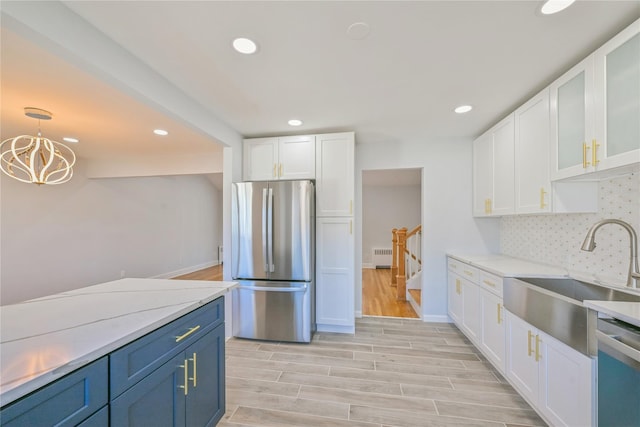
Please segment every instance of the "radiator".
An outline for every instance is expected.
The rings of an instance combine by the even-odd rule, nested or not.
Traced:
[[[376,267],[390,267],[392,264],[392,248],[372,248],[372,264]]]

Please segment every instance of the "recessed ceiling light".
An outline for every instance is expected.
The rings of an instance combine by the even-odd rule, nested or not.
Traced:
[[[459,114],[465,113],[471,111],[473,107],[469,105],[462,105],[455,108],[454,111]]]
[[[77,143],[80,141],[76,138],[68,137],[63,137],[63,140],[66,142],[73,143]]]
[[[288,121],[288,124],[291,126],[298,126],[302,125],[302,121],[297,119],[292,119]]]
[[[569,7],[576,0],[547,0],[542,6],[540,10],[542,14],[547,15],[554,14],[559,12]]]
[[[361,40],[366,38],[370,33],[370,27],[367,23],[361,22],[357,22],[350,25],[347,30],[347,36],[354,40]]]
[[[254,54],[257,50],[257,46],[255,42],[247,38],[237,38],[233,40],[233,45],[234,49],[240,53],[245,54]]]
[[[164,136],[168,135],[168,131],[161,129],[156,129],[152,132],[157,135]]]

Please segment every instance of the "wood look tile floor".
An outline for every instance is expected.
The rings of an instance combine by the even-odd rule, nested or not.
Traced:
[[[316,333],[311,344],[280,343],[235,339],[228,340],[226,346],[226,414],[218,425],[222,427],[260,426],[271,427],[289,426],[302,427],[312,426],[325,427],[478,426],[500,427],[543,426],[547,425],[452,324],[424,323],[418,320],[374,317],[357,319],[355,335]]]

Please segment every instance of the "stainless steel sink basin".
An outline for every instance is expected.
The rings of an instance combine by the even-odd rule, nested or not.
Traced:
[[[613,289],[584,282],[569,278],[521,278],[520,280],[525,282],[577,301],[581,302],[585,300],[627,301],[631,301],[635,302],[640,301],[640,295],[635,295]]]
[[[532,325],[586,355],[595,356],[597,352],[595,333],[597,314],[583,306],[582,301],[587,300],[627,301],[640,302],[640,295],[629,293],[568,278],[507,278],[504,282],[503,298],[505,308]]]

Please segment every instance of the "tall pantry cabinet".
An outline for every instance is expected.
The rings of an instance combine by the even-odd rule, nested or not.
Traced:
[[[353,132],[249,139],[244,140],[243,165],[243,176],[245,181],[306,179],[316,179],[316,271],[315,288],[317,329],[321,331],[351,333],[355,332],[355,297],[354,270],[355,266],[354,223],[353,211],[354,205],[354,158],[355,140]]]
[[[354,190],[354,155],[355,141],[353,132],[316,135],[316,313],[317,330],[324,331],[350,333],[355,332],[354,293],[354,270],[355,264],[353,214]]]

